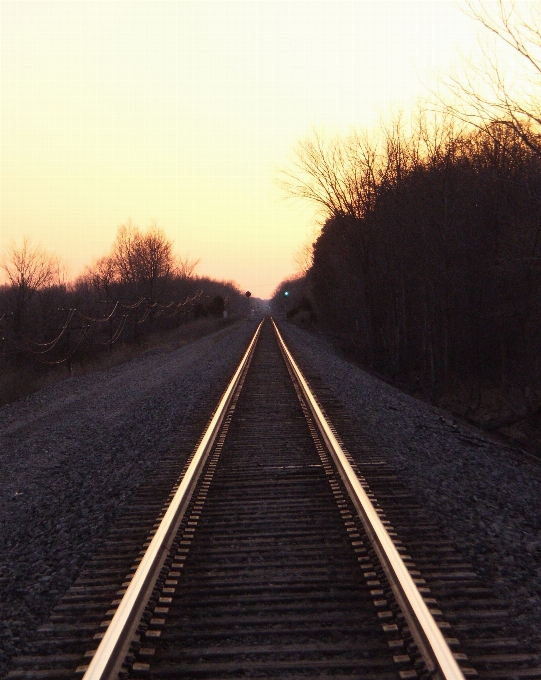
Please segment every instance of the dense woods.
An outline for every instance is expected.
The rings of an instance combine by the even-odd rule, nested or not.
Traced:
[[[317,132],[298,144],[293,162],[283,171],[280,182],[289,196],[319,205],[322,229],[312,246],[310,262],[300,278],[279,285],[273,297],[274,308],[300,324],[318,324],[368,368],[409,389],[493,429],[518,426],[520,439],[526,431],[539,433],[541,420],[541,143],[539,94],[541,67],[541,11],[534,3],[515,7],[500,0],[495,3],[468,3],[468,11],[490,38],[483,45],[483,61],[465,63],[461,74],[444,78],[444,87],[431,106],[420,106],[412,116],[398,115],[377,130],[333,137]],[[513,64],[511,74],[499,58],[498,45]]]
[[[173,244],[156,225],[145,231],[129,223],[119,228],[109,254],[99,259],[74,281],[66,281],[57,257],[27,239],[20,244],[14,242],[4,255],[2,266],[7,283],[0,288],[0,359],[3,376],[12,376],[14,394],[20,393],[16,385],[64,365],[70,373],[74,363],[93,360],[121,346],[136,347],[149,337],[173,331],[193,320],[208,317],[219,319],[232,314],[248,312],[249,302],[234,284],[195,275],[196,261],[178,258],[173,251]],[[0,381],[0,402],[4,382]]]
[[[421,113],[412,124],[399,119],[384,129],[379,139],[358,134],[330,140],[317,133],[297,147],[297,167],[288,175],[289,192],[320,202],[327,214],[320,234],[313,246],[312,264],[304,278],[283,284],[274,295],[275,307],[286,306],[294,319],[310,303],[322,327],[337,335],[366,366],[408,386],[425,388],[435,399],[451,386],[467,388],[471,402],[479,398],[481,387],[496,387],[511,409],[510,419],[528,414],[537,419],[541,402],[541,157],[504,121],[493,121],[489,131],[460,127],[450,118],[431,123]],[[290,287],[293,292],[284,298],[284,289]]]

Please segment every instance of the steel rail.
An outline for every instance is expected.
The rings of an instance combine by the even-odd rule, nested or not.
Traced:
[[[185,474],[112,619],[84,675],[82,680],[112,680],[117,677],[145,608],[190,500],[199,477],[217,436],[237,387],[254,351],[263,321],[260,322],[250,343],[212,418]]]
[[[396,599],[407,622],[412,636],[429,671],[439,680],[464,680],[464,676],[443,636],[386,529],[351,466],[299,368],[288,349],[273,319],[274,329],[284,356],[297,380],[318,428],[346,486],[385,572]]]

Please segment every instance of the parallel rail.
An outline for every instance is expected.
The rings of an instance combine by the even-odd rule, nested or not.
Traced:
[[[261,329],[260,323],[230,383],[176,492],[109,626],[84,675],[84,680],[111,680],[117,677],[139,622],[191,498],[199,477],[219,432],[226,413],[237,388],[250,363]],[[273,322],[275,331],[283,354],[300,388],[320,432],[376,552],[428,671],[439,680],[464,680],[464,676],[388,533],[349,462],[307,383]]]
[[[428,670],[437,678],[448,680],[463,680],[464,676],[443,636],[386,529],[351,466],[298,366],[294,360],[273,320],[274,329],[282,351],[297,380],[322,437],[331,455],[361,519],[387,577],[397,601],[408,623],[412,635],[421,653]]]
[[[110,624],[84,675],[84,680],[109,680],[117,677],[139,622],[187,508],[200,475],[218,434],[232,398],[244,372],[248,366],[260,333],[261,321],[235,373],[226,390],[179,486],[129,586],[126,591]]]

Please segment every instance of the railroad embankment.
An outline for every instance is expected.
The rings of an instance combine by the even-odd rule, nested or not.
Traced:
[[[149,352],[166,351],[177,349],[197,339],[240,321],[244,316],[237,314],[226,319],[213,317],[199,318],[172,330],[157,330],[142,337],[136,342],[118,342],[110,347],[110,351],[104,350],[100,353],[83,357],[74,357],[69,364],[62,362],[52,366],[36,364],[31,361],[22,361],[18,366],[4,362],[1,367],[0,376],[0,407],[26,397],[40,390],[72,377],[79,377],[111,368],[135,359]]]
[[[126,500],[159,466],[163,453],[179,446],[179,466],[194,447],[216,401],[225,387],[255,328],[255,322],[247,321],[228,327],[176,349],[159,348],[121,365],[81,377],[67,379],[0,409],[0,677],[13,653],[25,651],[26,641],[77,576],[83,563],[95,551]]]
[[[339,357],[331,344],[322,335],[306,331],[289,323],[282,323],[283,335],[306,375],[319,394],[325,391],[338,400],[356,424],[372,438],[387,459],[401,474],[402,480],[426,508],[481,573],[497,583],[500,594],[507,600],[514,616],[513,628],[524,643],[536,645],[541,653],[541,477],[541,463],[516,448],[505,446],[481,431],[455,420],[449,413],[405,394]],[[355,455],[354,445],[349,444],[350,451]]]
[[[256,328],[255,320],[226,328],[177,349],[157,350],[113,368],[53,385],[0,411],[0,676],[12,654],[24,654],[37,626],[46,621],[53,606],[74,581],[86,560],[95,552],[134,492],[158,470],[166,453],[177,447],[180,469],[194,447],[218,399]],[[528,649],[541,650],[541,467],[539,462],[493,440],[482,433],[453,420],[447,413],[406,395],[340,358],[325,338],[281,322],[284,338],[326,407],[336,401],[359,430],[371,438],[411,494],[415,496],[469,562],[493,584],[512,612],[509,627]],[[359,453],[345,431],[345,442],[353,458]]]

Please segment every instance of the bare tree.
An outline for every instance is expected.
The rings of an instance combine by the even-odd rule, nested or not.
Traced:
[[[315,237],[303,242],[294,253],[294,261],[297,267],[298,271],[301,275],[306,275],[313,263],[313,243]]]
[[[185,258],[178,257],[175,263],[174,267],[174,271],[175,275],[183,280],[188,279],[192,277],[196,268],[200,262],[200,258],[198,259],[192,259],[188,256],[184,257]]]
[[[4,255],[1,265],[14,292],[14,306],[13,313],[15,331],[20,331],[28,304],[37,291],[53,284],[59,280],[61,270],[58,258],[38,245],[34,245],[28,237],[24,237],[21,247],[12,242]]]
[[[379,128],[369,131],[357,130],[344,137],[337,135],[331,137],[315,129],[309,138],[299,142],[294,151],[294,156],[288,167],[281,170],[278,177],[278,184],[289,197],[308,200],[320,206],[324,220],[347,215],[361,219],[372,208],[380,185],[389,185],[400,180],[400,176],[419,161],[421,151],[419,131],[405,124],[403,114],[399,112],[386,123],[382,122]],[[420,111],[414,118],[414,124],[418,124],[423,115]]]
[[[175,265],[172,248],[172,242],[166,236],[163,231],[154,224],[144,233],[138,227],[129,222],[119,227],[112,251],[111,260],[119,282],[133,286],[138,294],[142,292],[149,297],[150,301],[154,301],[156,292],[156,285],[158,280],[166,278],[174,272]]]
[[[123,283],[136,283],[137,279],[136,272],[136,253],[137,243],[139,236],[139,228],[134,226],[129,219],[126,224],[119,227],[112,248],[111,257],[118,279]]]
[[[504,0],[489,3],[481,0],[468,2],[468,14],[488,31],[481,46],[483,58],[479,64],[468,62],[460,75],[450,76],[444,80],[447,91],[452,97],[451,102],[446,94],[439,94],[438,99],[459,118],[482,129],[492,136],[492,123],[496,121],[511,128],[534,153],[541,156],[541,6],[537,3],[522,3],[519,10],[517,3]],[[512,71],[505,67],[499,48],[516,60]]]
[[[355,144],[345,143],[339,136],[328,137],[314,129],[310,138],[299,142],[295,150],[295,156],[289,166],[281,171],[278,180],[278,185],[291,197],[311,200],[322,208],[325,217],[357,213],[359,209],[359,201],[357,176],[360,171]]]
[[[143,286],[151,302],[155,301],[156,286],[159,279],[164,279],[172,273],[174,266],[174,262],[172,250],[172,241],[168,240],[163,231],[154,224],[146,233],[136,232],[134,240],[134,260],[136,280]]]
[[[116,279],[115,263],[112,257],[108,256],[103,256],[96,261],[91,267],[87,267],[85,277],[98,295],[100,299],[108,300],[112,300],[112,286]]]

